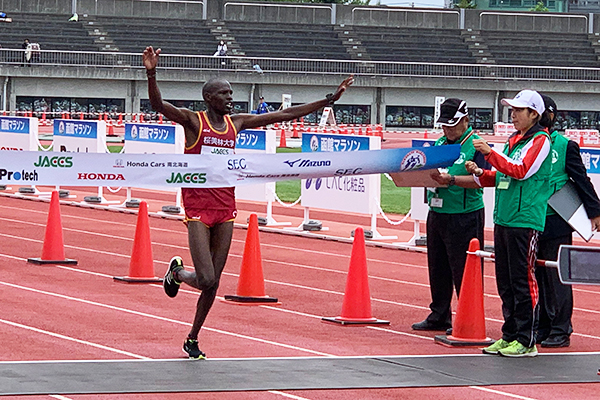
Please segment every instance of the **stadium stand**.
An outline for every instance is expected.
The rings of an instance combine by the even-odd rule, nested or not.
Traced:
[[[338,36],[332,25],[266,23],[227,21],[226,26],[247,56],[255,57],[323,59],[350,60],[350,56],[341,40]]]
[[[554,33],[518,31],[491,31],[481,30],[481,35],[490,52],[498,65],[523,65],[546,66],[581,67],[596,67],[600,66],[597,53],[593,47],[587,34],[565,33]]]
[[[464,40],[459,29],[400,28],[379,27],[375,29],[367,26],[353,26],[353,29],[370,56],[371,60],[378,61],[386,61],[432,63],[475,63],[476,61]]]
[[[20,48],[25,38],[27,38],[33,43],[39,43],[42,50],[65,50],[88,51],[98,51],[99,47],[94,43],[94,39],[88,35],[87,31],[83,26],[81,22],[68,22],[70,15],[31,13],[33,14],[11,12],[12,22],[8,23],[0,24],[0,45],[5,48]]]
[[[95,17],[93,23],[101,28],[114,43],[120,52],[140,53],[146,46],[151,45],[157,48],[162,48],[163,52],[171,54],[198,55],[212,55],[215,51],[218,43],[205,21],[197,20],[189,20],[125,17],[121,18],[107,17]]]

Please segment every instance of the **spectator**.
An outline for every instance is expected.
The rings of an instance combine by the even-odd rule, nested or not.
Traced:
[[[412,325],[412,329],[428,331],[445,331],[452,326],[451,302],[454,288],[459,296],[469,244],[472,238],[478,238],[483,247],[484,217],[483,188],[477,187],[467,189],[455,185],[456,179],[472,179],[465,168],[465,161],[474,160],[480,168],[487,168],[483,155],[474,148],[472,143],[474,139],[479,139],[470,126],[466,101],[451,97],[442,103],[437,123],[441,125],[444,135],[435,142],[434,146],[442,146],[448,144],[461,144],[461,157],[450,166],[447,173],[440,173],[437,169],[431,172],[432,178],[448,186],[435,188],[426,192],[430,208],[427,219],[427,253],[430,288],[432,301],[430,305],[431,312],[425,320]]]
[[[257,109],[257,114],[264,114],[269,112],[269,105],[264,101],[264,97],[262,95],[259,99],[259,103]]]
[[[28,53],[28,50],[30,42],[28,38],[26,38],[22,44],[21,46],[23,50],[23,57],[22,55],[23,64],[21,65],[25,66],[29,61],[31,57],[31,52],[29,51]]]
[[[597,231],[600,226],[600,201],[592,184],[582,161],[578,144],[566,138],[553,129],[556,121],[557,109],[555,102],[550,97],[542,95],[546,109],[540,122],[541,125],[548,128],[552,144],[553,161],[550,182],[552,192],[558,192],[569,180],[573,182],[586,211],[588,216],[592,219],[592,228]],[[539,286],[540,300],[540,314],[537,341],[543,347],[556,348],[570,346],[570,336],[573,331],[571,319],[573,311],[573,295],[572,286],[561,284],[557,269],[540,267],[536,269],[536,278]],[[540,236],[538,248],[538,258],[545,260],[557,260],[560,245],[572,245],[572,228],[552,208],[548,206],[544,231]]]
[[[217,50],[214,54],[213,56],[216,56],[223,57],[227,56],[227,50],[228,52],[227,44],[222,40],[221,40],[217,48]]]
[[[258,73],[261,74],[263,73],[263,71],[260,66],[259,64],[255,64],[254,66],[253,64],[253,70]]]

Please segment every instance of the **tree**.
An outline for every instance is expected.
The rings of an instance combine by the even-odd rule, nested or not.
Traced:
[[[475,9],[477,6],[476,2],[469,0],[461,0],[457,3],[454,3],[454,7],[456,8],[471,9]]]
[[[545,5],[543,1],[541,1],[541,0],[537,2],[536,6],[530,9],[529,11],[540,12],[548,12],[549,10]]]

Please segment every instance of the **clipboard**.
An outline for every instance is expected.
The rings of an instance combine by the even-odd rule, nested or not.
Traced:
[[[431,178],[430,174],[430,170],[419,170],[415,171],[399,172],[389,173],[389,174],[397,187],[446,187],[446,185],[441,185],[436,181]]]
[[[552,195],[547,204],[552,207],[557,213],[561,217],[588,243],[593,235],[592,224],[586,212],[582,202],[577,192],[573,182],[569,180],[560,190]]]

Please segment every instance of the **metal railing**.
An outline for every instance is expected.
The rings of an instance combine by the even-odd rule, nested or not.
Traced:
[[[256,73],[280,73],[309,75],[314,74],[351,74],[373,76],[380,76],[476,79],[503,80],[526,80],[600,82],[600,68],[555,67],[481,64],[459,64],[404,62],[353,61],[314,59],[231,57],[221,57],[186,55],[175,55],[162,53],[160,57],[159,70],[209,71],[213,70],[238,72],[243,71],[252,71]],[[43,50],[33,56],[30,62],[24,61],[24,51],[20,49],[0,49],[0,65],[31,66],[81,67],[143,70],[141,53],[99,52],[84,52]]]

